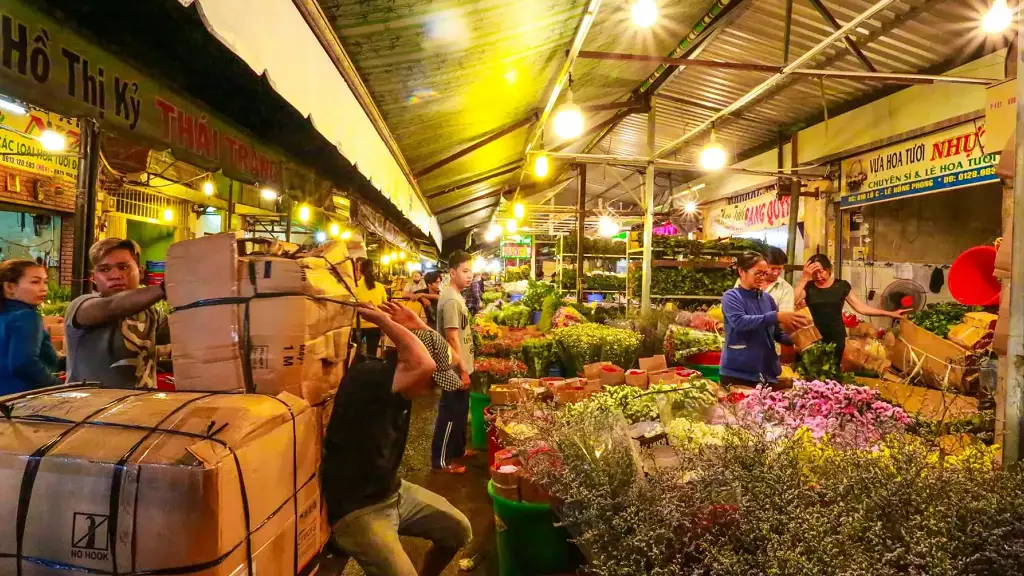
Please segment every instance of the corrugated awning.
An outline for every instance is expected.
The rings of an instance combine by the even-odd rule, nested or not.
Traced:
[[[258,74],[265,75],[277,93],[312,122],[316,129],[422,232],[441,242],[441,233],[438,224],[413,180],[408,177],[348,85],[291,0],[270,0],[261,2],[259,10],[253,10],[245,0],[181,0],[185,6],[195,4],[208,30]],[[288,41],[267,41],[276,38]]]

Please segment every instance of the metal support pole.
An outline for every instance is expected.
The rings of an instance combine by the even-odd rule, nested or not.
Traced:
[[[1024,146],[1020,140],[1024,130],[1024,106],[1018,105],[1015,131],[1016,147],[1013,206],[1013,229],[1011,251],[1011,268],[1008,347],[1008,361],[1004,365],[1010,370],[1006,377],[1006,389],[1003,464],[1021,460],[1022,440],[1022,417],[1024,413]],[[1017,46],[1024,46],[1024,27],[1018,14],[1017,31]],[[1024,81],[1018,76],[1017,87],[1019,103],[1024,97]],[[1019,50],[1016,58],[1020,58],[1024,50]]]
[[[641,313],[648,311],[651,307],[652,244],[653,238],[654,198],[654,167],[653,162],[646,166],[644,193],[644,220],[643,243],[641,304]],[[647,151],[649,155],[653,156],[655,149],[656,105],[653,99],[647,120]]]
[[[71,289],[73,298],[91,292],[91,282],[87,280],[89,273],[88,252],[95,239],[96,210],[100,152],[100,134],[98,126],[94,120],[86,118],[81,120],[80,138],[79,171],[77,178],[76,207],[74,218],[74,228],[72,274],[72,282]]]
[[[285,215],[285,242],[291,242],[292,222],[292,216],[294,212],[295,204],[293,200],[290,200],[285,203],[286,208]]]
[[[235,184],[234,180],[229,180],[226,218],[224,222],[222,222],[222,228],[224,232],[229,232],[233,230],[232,223],[235,206],[234,199],[234,192]]]
[[[585,163],[578,166],[579,173],[578,182],[577,224],[576,237],[577,242],[576,257],[576,290],[577,302],[581,304],[584,302],[583,295],[583,278],[584,272],[583,268],[584,256],[584,236],[586,212],[585,206],[586,200],[586,189],[587,167]]]
[[[788,227],[787,254],[787,259],[790,264],[797,264],[796,245],[798,230],[799,207],[801,202],[800,189],[801,185],[800,181],[793,178],[790,182],[790,209]],[[798,133],[794,133],[791,138],[790,142],[791,150],[790,173],[794,173],[799,163],[798,144]],[[786,272],[787,281],[792,285],[794,278],[794,273],[791,269]]]

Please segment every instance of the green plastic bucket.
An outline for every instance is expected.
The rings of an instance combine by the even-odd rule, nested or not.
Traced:
[[[699,371],[704,377],[717,383],[720,382],[720,365],[708,365],[686,364],[686,367]]]
[[[484,413],[484,409],[490,405],[490,398],[488,394],[470,393],[470,410],[471,432],[470,444],[472,449],[482,451],[487,450],[487,426]]]
[[[494,506],[499,565],[499,576],[536,576],[574,573],[583,560],[578,548],[570,542],[570,534],[563,528],[555,527],[556,518],[549,505],[508,500],[494,493],[493,482],[488,482],[488,491]]]

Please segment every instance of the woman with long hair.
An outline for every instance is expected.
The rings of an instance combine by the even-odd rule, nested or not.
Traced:
[[[862,301],[852,290],[850,283],[834,276],[832,262],[823,254],[815,254],[806,262],[801,279],[794,288],[795,302],[805,300],[817,328],[821,334],[823,342],[835,344],[837,361],[842,361],[846,339],[846,330],[842,317],[844,305],[849,304],[854,311],[864,316],[885,317],[900,319],[908,310],[891,312],[869,306]]]
[[[60,384],[59,380],[53,374],[56,370],[58,358],[43,324],[38,308],[45,300],[47,295],[47,270],[33,260],[7,260],[0,263],[0,396]]]
[[[374,270],[373,261],[367,258],[360,261],[358,266],[359,276],[355,290],[358,302],[370,303],[378,307],[387,301],[388,297],[384,286],[376,279]],[[377,356],[381,335],[381,328],[363,318],[360,323],[362,338],[366,346],[366,355],[371,356]]]
[[[721,384],[728,386],[737,385],[753,387],[763,383],[776,384],[782,366],[774,343],[792,344],[782,327],[793,332],[811,323],[806,317],[791,311],[779,311],[774,299],[764,292],[769,274],[769,266],[763,255],[755,252],[747,252],[737,258],[736,264],[740,281],[738,286],[725,292],[722,299],[726,339],[720,364]]]

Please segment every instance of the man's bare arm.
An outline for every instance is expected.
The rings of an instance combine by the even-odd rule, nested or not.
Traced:
[[[462,365],[462,357],[460,331],[458,328],[447,328],[444,335],[447,342],[452,349],[453,360],[452,365],[457,372],[465,372],[467,368]]]
[[[149,308],[165,298],[163,288],[159,286],[150,286],[133,290],[129,290],[109,297],[88,299],[80,304],[72,321],[75,326],[96,326],[104,324],[112,320],[130,317]]]

